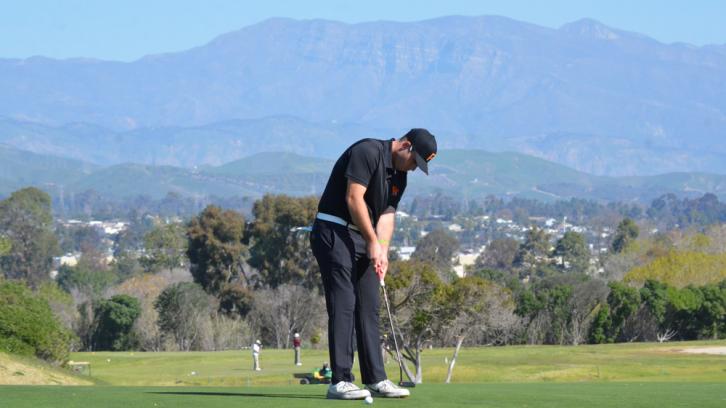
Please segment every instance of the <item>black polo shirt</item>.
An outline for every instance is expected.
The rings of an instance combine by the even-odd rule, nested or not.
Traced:
[[[381,214],[396,210],[407,183],[407,171],[396,171],[392,162],[392,140],[363,139],[355,143],[346,150],[336,162],[333,169],[318,206],[319,212],[337,216],[351,223],[353,223],[346,201],[347,184],[349,180],[363,185],[367,187],[364,198],[371,219],[375,228]]]

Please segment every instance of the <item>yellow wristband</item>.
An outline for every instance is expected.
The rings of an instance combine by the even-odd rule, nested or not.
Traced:
[[[381,245],[386,245],[386,246],[390,244],[389,240],[382,239],[378,239],[378,243]]]

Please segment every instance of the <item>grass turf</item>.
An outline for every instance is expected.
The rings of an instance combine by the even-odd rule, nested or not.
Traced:
[[[726,406],[726,387],[721,383],[583,383],[473,384],[425,384],[416,388],[410,398],[398,400],[375,399],[374,405],[423,408],[430,407],[555,407],[559,408],[576,407],[620,408],[625,407],[697,407],[701,408]],[[362,406],[362,401],[333,401],[324,399],[325,386],[273,387],[117,387],[97,386],[93,387],[7,386],[0,387],[0,404],[4,407],[20,408],[29,407],[106,407],[110,408],[149,407],[203,407],[208,408],[225,407],[281,407]]]
[[[726,355],[688,354],[678,351],[690,347],[724,347],[726,341],[655,344],[640,343],[570,347],[554,346],[529,346],[470,348],[463,349],[457,361],[452,384],[442,384],[447,368],[445,358],[450,358],[453,349],[425,350],[423,354],[424,383],[415,388],[411,397],[404,400],[375,399],[374,405],[405,407],[593,407],[726,407]],[[303,368],[292,365],[292,350],[264,350],[262,356],[262,372],[253,372],[250,351],[239,351],[173,353],[105,352],[72,354],[72,360],[91,362],[92,380],[101,385],[91,386],[0,386],[0,407],[152,407],[292,407],[353,406],[362,402],[325,401],[325,385],[299,385],[292,373],[309,371],[327,358],[323,350],[303,350]],[[397,365],[391,359],[386,367],[390,378],[398,378]]]
[[[709,346],[726,346],[726,341],[711,342],[645,343],[569,346],[521,346],[466,348],[461,351],[452,378],[452,383],[529,382],[579,382],[584,381],[603,382],[614,381],[647,382],[726,382],[726,356],[718,355],[679,353],[682,348]],[[293,355],[291,350],[264,350],[261,356],[262,372],[252,372],[252,357],[248,349],[243,351],[158,353],[121,352],[73,353],[72,360],[91,362],[93,378],[108,385],[153,386],[185,385],[190,386],[247,386],[296,384],[293,373],[310,371],[327,359],[327,352],[322,350],[303,350],[303,367],[292,366]],[[453,353],[453,349],[432,349],[423,351],[423,383],[443,383],[448,369],[446,361]],[[390,378],[398,379],[398,368],[392,358],[385,367]]]

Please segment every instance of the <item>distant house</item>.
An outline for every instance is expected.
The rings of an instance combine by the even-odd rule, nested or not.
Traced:
[[[458,224],[452,224],[448,226],[448,230],[454,232],[459,232],[463,231],[463,228]]]
[[[78,253],[71,253],[58,257],[58,265],[61,266],[68,266],[72,267],[77,265],[80,258],[80,254]]]
[[[479,252],[466,252],[464,253],[460,252],[453,256],[454,270],[458,277],[465,277],[465,272],[466,266],[474,265],[476,261],[480,254]]]
[[[414,246],[403,246],[396,248],[400,260],[401,260],[405,261],[410,260],[411,256],[415,250],[417,248]]]

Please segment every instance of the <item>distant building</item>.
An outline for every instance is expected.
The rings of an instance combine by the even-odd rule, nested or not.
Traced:
[[[404,261],[410,260],[411,256],[417,247],[413,246],[402,246],[397,248],[396,248],[399,258]]]
[[[454,265],[455,263],[454,270],[458,277],[465,277],[465,272],[466,266],[470,266],[475,264],[477,258],[479,257],[480,253],[461,253],[461,252],[454,255],[453,259]]]
[[[458,224],[452,224],[448,226],[448,230],[454,232],[459,232],[463,231],[463,228]]]
[[[72,267],[77,265],[80,258],[80,253],[72,253],[74,254],[68,253],[70,254],[67,254],[57,258],[58,264],[60,266],[67,266]]]

